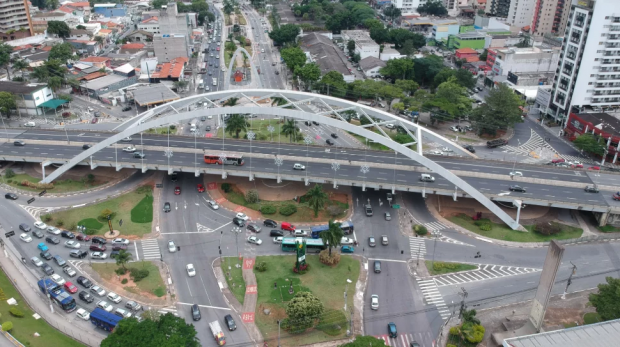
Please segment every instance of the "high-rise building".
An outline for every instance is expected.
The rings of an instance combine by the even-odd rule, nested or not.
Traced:
[[[511,2],[510,0],[487,0],[485,12],[494,16],[506,18],[508,15]]]
[[[18,31],[30,33],[28,36],[33,35],[33,29],[29,11],[28,0],[5,0],[0,2],[0,32],[5,33],[12,31],[16,32]]]
[[[570,112],[600,111],[606,108],[620,106],[620,1],[616,0],[579,0],[576,5],[572,5],[570,12],[559,62],[554,78],[552,97],[547,113],[559,122],[564,122]]]
[[[510,25],[515,26],[521,28],[531,25],[532,21],[532,17],[534,10],[536,2],[541,2],[544,0],[514,0],[510,2],[508,14],[507,21]]]
[[[158,14],[159,33],[154,34],[153,41],[154,52],[160,62],[168,62],[178,57],[189,58],[191,55],[191,44],[190,40],[191,26],[190,22],[186,13],[178,13],[177,5],[174,1],[168,4],[166,10],[162,9]]]
[[[571,0],[537,0],[533,9],[533,17],[531,23],[531,33],[536,36],[542,36],[548,33],[550,33],[563,36],[571,9]]]

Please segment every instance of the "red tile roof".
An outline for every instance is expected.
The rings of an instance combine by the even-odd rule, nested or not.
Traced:
[[[58,8],[57,11],[61,11],[65,13],[72,13],[73,11],[74,10],[66,6],[62,6]]]
[[[69,3],[65,4],[65,6],[80,7],[85,7],[90,8],[90,3],[88,2],[72,2],[74,3]]]
[[[51,50],[53,46],[46,46],[42,48],[41,49],[41,50],[46,51],[51,51]]]
[[[121,46],[121,49],[142,49],[146,46],[144,44],[140,43],[129,43]]]
[[[172,78],[179,78],[183,72],[184,64],[188,62],[188,58],[181,57],[170,60],[170,62],[162,64],[157,64],[156,71],[151,74],[151,78],[157,78],[161,79]]]
[[[97,63],[106,62],[110,60],[110,58],[104,57],[90,56],[79,60],[82,62],[90,62]]]
[[[32,45],[28,44],[27,45],[17,46],[13,48],[13,51],[19,51],[29,49],[33,47]]]
[[[479,57],[477,56],[470,56],[463,58],[467,61],[466,62],[472,63],[470,62],[475,62],[479,61]]]
[[[88,81],[101,77],[106,76],[107,74],[102,72],[96,71],[98,72],[91,73],[82,77],[81,79]]]
[[[108,29],[100,29],[98,33],[108,34],[112,33],[112,30]]]
[[[147,23],[151,21],[158,21],[158,17],[153,17],[146,19],[141,22],[142,23]]]
[[[471,48],[463,48],[461,49],[457,49],[456,52],[458,54],[477,54],[477,51]]]

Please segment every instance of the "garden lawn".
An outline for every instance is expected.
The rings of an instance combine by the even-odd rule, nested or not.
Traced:
[[[278,142],[279,139],[281,143],[296,143],[305,144],[303,135],[299,135],[295,138],[294,136],[291,142],[288,136],[283,134],[279,134],[279,127],[281,130],[282,123],[279,124],[277,120],[270,119],[268,120],[260,120],[256,118],[252,118],[247,120],[250,125],[247,129],[256,132],[256,141],[261,141]],[[318,139],[314,138],[312,144],[323,143],[325,139]],[[216,137],[222,138],[222,128],[219,128]],[[239,134],[239,138],[245,138],[246,132],[242,130]],[[274,129],[273,134],[268,131],[270,124]],[[226,138],[233,138],[228,131],[226,134]],[[304,127],[303,123],[299,123],[299,127]]]
[[[160,275],[158,267],[149,261],[140,261],[138,262],[132,262],[127,264],[126,266],[128,270],[134,268],[145,269],[149,271],[149,275],[145,278],[137,282],[134,282],[137,289],[130,287],[124,287],[125,290],[133,293],[140,294],[140,292],[145,292],[160,297],[166,294],[166,288],[163,280]],[[114,263],[92,263],[91,266],[100,276],[108,281],[116,277],[116,273],[113,271],[120,267]]]
[[[600,322],[604,321],[603,320],[598,313],[594,312],[590,312],[585,314],[584,314],[583,318],[584,322],[584,324],[592,324]]]
[[[244,303],[245,290],[246,290],[245,282],[242,275],[242,268],[240,267],[238,268],[234,265],[238,263],[242,264],[237,257],[223,257],[222,260],[221,268],[226,278],[229,289],[242,306]],[[230,277],[227,275],[230,271]],[[233,288],[233,282],[236,285]]]
[[[319,325],[314,332],[295,335],[289,334],[285,331],[281,331],[281,346],[296,346],[307,345],[337,339],[344,338],[347,330],[347,319],[341,310],[344,305],[344,298],[343,294],[347,288],[346,278],[353,282],[348,286],[348,307],[352,306],[355,290],[355,284],[358,279],[360,267],[359,261],[352,257],[343,255],[339,264],[335,268],[320,263],[317,255],[307,255],[306,260],[309,265],[309,271],[303,275],[293,273],[292,269],[296,259],[292,256],[260,256],[256,258],[256,263],[267,262],[267,270],[263,272],[254,271],[257,279],[258,296],[255,317],[255,322],[266,340],[276,341],[278,334],[278,327],[277,320],[286,318],[285,309],[287,304],[282,300],[289,300],[291,296],[288,292],[291,282],[295,291],[310,291],[321,300],[325,308],[325,313]],[[267,316],[262,313],[265,308],[271,309],[271,314]],[[274,290],[274,282],[277,283],[278,288]]]
[[[425,262],[430,275],[435,276],[433,275],[438,275],[463,271],[473,270],[479,268],[474,265],[459,263],[445,262],[436,261],[434,262],[427,260]]]
[[[157,128],[151,128],[146,131],[145,132],[145,133],[152,134],[163,134],[167,135],[168,131],[168,127],[161,127]],[[174,134],[176,130],[171,128],[170,130],[171,134]]]
[[[223,193],[227,200],[235,204],[243,206],[260,212],[261,205],[272,205],[279,211],[274,214],[262,214],[266,218],[274,218],[279,220],[284,219],[290,223],[317,222],[326,222],[330,220],[337,220],[345,217],[349,207],[348,204],[337,201],[331,200],[326,204],[325,208],[334,204],[338,205],[342,208],[343,212],[336,216],[330,216],[326,210],[320,210],[317,218],[314,217],[314,210],[309,207],[307,203],[297,203],[291,200],[279,201],[262,201],[259,203],[251,203],[247,202],[244,195],[236,188],[234,184],[231,183],[232,191],[228,193],[224,192]],[[289,216],[284,216],[279,213],[281,207],[289,204],[293,204],[297,206],[297,212],[296,212]]]
[[[44,319],[37,320],[31,316],[35,313],[29,307],[3,271],[0,271],[0,288],[3,294],[0,301],[0,305],[1,323],[11,321],[13,324],[12,335],[25,346],[36,347],[46,347],[55,346],[72,347],[85,346],[80,343],[68,337],[48,324]],[[17,307],[24,313],[24,317],[18,318],[10,315],[9,309],[13,307]],[[12,298],[17,300],[18,305],[14,306],[8,305],[5,300]],[[32,336],[35,332],[40,333],[40,337]]]
[[[54,180],[54,188],[49,188],[47,189],[49,193],[60,193],[73,192],[90,189],[101,184],[91,184],[80,181],[72,180]],[[30,187],[21,185],[21,182],[26,181],[37,183],[41,181],[41,178],[37,178],[26,174],[15,174],[15,176],[8,180],[4,175],[2,181],[11,186],[21,190],[33,192],[39,192],[44,189]]]
[[[529,232],[514,231],[504,224],[491,223],[492,229],[488,231],[481,230],[474,222],[470,216],[463,214],[457,215],[459,216],[448,217],[449,220],[456,224],[482,236],[494,239],[516,242],[546,242],[552,240],[558,240],[578,238],[582,236],[583,230],[579,228],[561,224],[561,231],[557,234],[546,236],[533,231],[534,226],[524,226]]]
[[[606,225],[604,226],[599,226],[598,229],[602,232],[608,233],[615,232],[620,232],[620,228],[610,225]]]
[[[130,235],[142,236],[151,232],[152,208],[148,209],[148,201],[152,201],[152,197],[145,198],[146,195],[151,196],[153,189],[149,186],[143,186],[134,191],[122,195],[116,198],[111,199],[92,205],[54,213],[51,214],[52,220],[45,223],[65,229],[75,231],[80,222],[92,219],[97,219],[103,210],[108,209],[115,213],[112,222],[113,228],[121,231],[121,235],[125,236]],[[93,227],[97,225],[91,222],[87,222],[93,229],[87,229],[87,233],[93,235],[102,235],[108,231],[107,221],[99,221],[102,226],[99,230]],[[140,223],[134,221],[134,216],[141,220],[148,220],[148,222]],[[123,225],[119,227],[119,221],[123,219]],[[63,225],[59,226],[59,220]]]

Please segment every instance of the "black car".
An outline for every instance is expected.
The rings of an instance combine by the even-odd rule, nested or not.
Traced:
[[[331,136],[332,138],[337,139],[338,137],[339,136],[335,133],[332,133]]]
[[[88,144],[84,144],[82,147],[82,149],[86,150],[92,147],[92,145]]]
[[[49,264],[45,263],[42,265],[42,269],[46,275],[49,275],[54,274],[54,270],[53,269]]]
[[[229,314],[224,317],[224,320],[229,330],[229,331],[233,331],[237,329],[236,323],[235,322],[231,315]]]
[[[334,143],[331,139],[327,139],[326,142],[328,145],[334,145]]]
[[[469,152],[474,153],[476,152],[473,146],[469,145],[466,145],[462,147],[464,148],[469,151]]]
[[[256,224],[249,224],[247,227],[247,229],[253,232],[258,233],[261,231],[261,227]]]
[[[164,206],[163,208],[164,212],[170,212],[171,210],[171,206],[169,202],[165,202]]]
[[[526,192],[526,189],[523,187],[517,185],[513,185],[509,187],[510,192],[511,191],[520,192]]]
[[[207,131],[211,131],[212,129],[210,125],[207,125],[205,129]]]
[[[176,182],[178,179],[178,174],[175,172],[174,171],[171,175],[171,180],[172,182]]]
[[[93,283],[87,278],[83,276],[79,276],[76,280],[78,284],[79,284],[88,289],[88,288],[92,287]]]
[[[14,146],[25,146],[25,142],[23,141],[14,141]]]
[[[319,122],[315,121],[312,121],[313,124],[317,126],[319,125]]]
[[[44,237],[44,234],[39,230],[33,230],[32,233],[35,237],[40,238],[40,239]]]
[[[45,239],[45,241],[53,244],[58,244],[60,243],[60,239],[56,237],[52,236],[47,236]]]
[[[598,193],[599,191],[599,189],[595,186],[586,186],[584,190],[586,191],[584,192],[594,193]]]
[[[312,125],[311,121],[306,121],[303,123],[307,126],[311,126]]]
[[[94,297],[87,292],[85,291],[80,291],[79,294],[79,298],[87,303],[92,303],[95,299]]]
[[[86,251],[76,250],[72,250],[69,255],[74,258],[82,259],[86,257],[88,253]]]
[[[62,230],[60,235],[64,238],[73,239],[75,238],[75,234],[74,234],[71,232],[66,230]]]
[[[191,306],[191,311],[192,317],[194,321],[197,321],[201,319],[201,314],[199,308],[200,307],[196,304],[195,304]]]
[[[19,225],[19,229],[25,232],[29,232],[31,231],[31,227],[28,224],[22,223]]]
[[[245,221],[242,219],[235,217],[233,219],[233,223],[239,227],[244,227],[245,225]]]
[[[95,236],[97,237],[92,237],[91,242],[95,244],[100,244],[104,245],[108,242],[107,241],[105,238],[99,237]]]
[[[122,108],[122,110],[123,112],[128,111],[132,109],[131,106],[126,106]]]
[[[270,236],[276,237],[280,236],[284,236],[284,232],[281,230],[271,230],[270,232]]]
[[[48,251],[44,251],[40,252],[41,259],[42,258],[46,260],[51,260],[52,258],[52,256],[50,252]]]
[[[112,250],[114,251],[127,250],[127,246],[122,244],[115,244],[113,245],[112,246]]]
[[[273,228],[277,228],[278,226],[277,222],[274,221],[269,219],[265,219],[267,220],[264,220],[263,225],[269,227]]]
[[[5,196],[6,199],[17,200],[18,198],[18,196],[16,194],[12,193],[6,193]]]

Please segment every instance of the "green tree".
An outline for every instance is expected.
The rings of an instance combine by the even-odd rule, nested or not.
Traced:
[[[92,39],[100,45],[98,46],[103,46],[105,40],[104,39],[102,36],[96,36]]]
[[[149,319],[145,319],[139,323],[136,318],[127,318],[120,321],[112,333],[107,336],[101,343],[101,347],[124,347],[130,345],[133,347],[150,347],[154,346],[169,347],[175,346],[194,347],[199,347],[200,345],[195,328],[193,324],[187,324],[183,318],[177,317],[170,313],[164,315],[160,315],[158,320]]]
[[[291,71],[295,71],[296,68],[305,65],[307,58],[304,52],[301,48],[297,47],[292,47],[288,48],[281,49],[281,56],[283,60],[286,65]]]
[[[48,79],[48,83],[47,84],[50,89],[55,93],[62,85],[63,80],[62,79],[62,78],[57,76],[53,76]]]
[[[404,58],[399,59],[391,59],[386,62],[386,66],[380,69],[380,73],[384,76],[390,77],[395,80],[400,79],[406,80],[412,78],[414,71],[414,62],[410,59]]]
[[[448,68],[444,68],[436,74],[433,80],[433,82],[431,86],[433,90],[435,89],[441,84],[447,81],[450,77],[454,77],[455,73],[452,69]]]
[[[385,28],[381,27],[374,27],[370,29],[370,37],[376,42],[380,44],[384,44],[382,43],[387,42],[390,40],[389,30]]]
[[[498,129],[506,129],[512,127],[517,123],[522,121],[522,112],[518,107],[523,105],[519,97],[512,89],[501,83],[496,86],[498,87],[491,90],[485,99],[485,103],[475,109],[470,117],[470,119],[480,133],[494,134]]]
[[[611,277],[606,277],[606,283],[598,284],[598,293],[593,293],[589,295],[589,302],[596,308],[596,312],[600,315],[602,319],[606,321],[620,318],[620,279]]]
[[[22,79],[23,77],[23,70],[27,69],[30,65],[25,60],[19,59],[15,61],[12,66],[13,70],[16,70],[20,72],[21,74]]]
[[[289,119],[288,119],[281,128],[281,133],[287,136],[289,136],[289,142],[292,142],[292,137],[298,133],[300,129],[296,126],[296,124],[295,120]]]
[[[58,8],[59,6],[59,0],[45,0],[46,8],[50,10],[54,10]]]
[[[355,53],[355,41],[353,40],[349,40],[347,43],[347,49],[349,53],[349,55],[354,55]]]
[[[226,0],[224,1],[223,2],[223,11],[226,15],[230,15],[234,10],[234,6],[232,2],[227,0]]]
[[[323,190],[321,185],[317,184],[313,188],[309,189],[306,194],[308,205],[313,209],[315,217],[318,217],[318,212],[323,209],[328,200],[328,194]]]
[[[464,323],[468,322],[476,325],[480,325],[480,321],[476,316],[477,313],[475,309],[471,309],[473,310],[467,310],[463,311],[462,316],[461,318]]]
[[[488,51],[486,48],[479,56],[479,60],[482,61],[486,61],[487,59]]]
[[[312,327],[317,320],[324,312],[324,305],[315,295],[310,292],[305,291],[301,291],[296,293],[294,297],[287,304],[285,311],[288,317],[289,321],[298,327]]]
[[[413,40],[406,40],[403,45],[401,49],[401,53],[409,57],[414,53],[415,53],[415,48],[413,42]]]
[[[384,341],[383,339],[379,339],[373,336],[367,336],[357,335],[354,341],[346,343],[347,344],[340,345],[340,347],[367,347],[371,346],[372,347],[382,347],[386,346]]]
[[[50,51],[49,55],[49,59],[57,59],[65,63],[67,63],[67,61],[73,57],[73,47],[67,42],[63,43],[54,45]]]
[[[231,107],[237,105],[239,98],[233,97],[228,99],[227,99],[223,106]]]
[[[420,14],[425,14],[437,16],[446,16],[448,13],[447,9],[444,6],[439,0],[429,0],[424,4],[418,7],[417,10]]]
[[[13,51],[13,47],[4,42],[0,42],[0,66],[4,67],[5,68],[7,72],[7,76],[10,81],[11,78],[9,66],[11,59],[11,54]]]
[[[70,36],[70,32],[71,30],[65,21],[50,21],[47,23],[48,27],[47,30],[48,34],[54,34],[61,38],[66,38]]]
[[[173,82],[173,85],[177,91],[179,91],[183,90],[189,85],[188,81],[184,80],[181,80]]]
[[[476,85],[476,79],[472,73],[466,69],[460,69],[456,70],[454,75],[460,85],[468,89],[473,89]]]
[[[600,156],[604,155],[606,141],[590,133],[586,133],[588,134],[583,134],[578,136],[572,143],[579,149],[585,152],[593,154]]]
[[[121,249],[115,259],[118,266],[121,266],[126,272],[126,264],[131,260],[132,256],[133,255],[125,250]]]
[[[391,104],[394,99],[400,98],[404,96],[403,93],[402,89],[399,88],[393,85],[387,84],[386,84],[379,89],[379,96],[380,96],[386,99],[386,103],[388,107],[388,110],[391,110]]]
[[[401,89],[409,95],[410,95],[414,93],[419,89],[419,86],[415,81],[411,80],[407,80],[397,79],[395,82],[395,86]]]
[[[328,247],[330,257],[331,253],[333,247],[338,247],[341,243],[342,238],[344,235],[344,233],[340,227],[340,223],[336,223],[331,219],[328,224],[329,229],[324,231],[320,233],[319,232],[319,236]]]
[[[272,97],[271,100],[271,105],[274,106],[274,105],[281,106],[287,104],[288,104],[288,102],[285,98],[279,97]]]
[[[429,86],[433,81],[436,75],[445,67],[443,63],[443,58],[435,55],[430,55],[423,58],[417,58],[413,60],[415,67],[413,79],[422,86]]]
[[[333,96],[343,98],[346,94],[347,88],[347,84],[344,80],[343,76],[340,72],[334,71],[330,71],[321,77],[320,81],[321,89],[327,94]]]
[[[11,115],[11,110],[17,109],[17,105],[16,102],[15,97],[12,93],[8,92],[0,92],[0,114],[5,115],[8,119]]]
[[[320,79],[321,75],[321,71],[319,67],[316,63],[309,63],[295,69],[295,75],[299,77],[303,81],[305,86],[309,90],[312,84],[312,83],[316,82]]]
[[[370,18],[370,19],[365,20],[363,24],[369,31],[373,29],[374,28],[384,28],[384,24],[379,20],[374,18]]]
[[[49,77],[49,73],[46,67],[44,66],[40,66],[35,68],[34,67],[33,71],[30,76],[34,78],[40,82],[46,82]]]
[[[516,47],[523,48],[530,47],[531,45],[530,40],[530,36],[524,33],[519,43],[517,43]]]
[[[468,114],[471,109],[471,102],[466,93],[466,89],[458,84],[455,77],[451,77],[445,83],[440,84],[432,100],[428,104],[435,107],[448,114],[450,119],[467,114]]]
[[[78,30],[84,30],[87,28],[83,25],[77,25],[76,28]]]
[[[277,29],[272,30],[268,35],[274,42],[274,45],[279,46],[288,43],[295,43],[296,37],[300,34],[300,29],[298,25],[292,24],[286,24],[281,26]]]
[[[249,124],[243,116],[239,114],[233,114],[226,122],[226,129],[231,136],[234,134],[234,137],[239,138],[241,131],[247,131]]]

